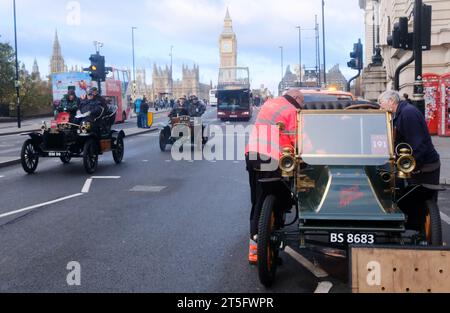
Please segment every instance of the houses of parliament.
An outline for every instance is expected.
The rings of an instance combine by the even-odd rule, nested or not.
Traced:
[[[167,65],[162,67],[154,64],[151,75],[152,81],[151,85],[146,84],[147,76],[145,69],[136,69],[136,90],[138,96],[145,96],[152,101],[158,98],[178,98],[182,96],[196,95],[200,98],[209,99],[209,92],[213,87],[213,83],[205,84],[200,82],[200,69],[198,65],[194,64],[192,68],[186,65],[182,65],[182,78],[177,80],[173,80],[173,70]],[[237,60],[237,40],[236,35],[233,30],[233,25],[228,8],[224,20],[223,30],[219,38],[220,67],[232,67],[236,66]],[[73,66],[69,69],[63,57],[57,31],[55,33],[52,55],[50,59],[50,65],[49,72],[50,74],[72,71],[76,72],[81,71],[83,67]],[[35,61],[33,70],[38,69],[37,61]],[[129,75],[131,78],[131,70]]]

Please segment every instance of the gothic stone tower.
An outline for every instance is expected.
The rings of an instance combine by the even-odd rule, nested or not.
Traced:
[[[199,96],[200,91],[199,74],[199,66],[194,64],[193,68],[191,69],[190,70],[188,66],[183,65],[182,74],[182,89],[185,95],[195,95]]]
[[[50,74],[57,73],[65,72],[66,70],[64,59],[61,52],[61,48],[58,37],[57,31],[55,31],[55,37],[53,45],[53,51],[52,56],[50,62]]]
[[[170,89],[171,79],[170,74],[170,70],[166,65],[165,69],[163,69],[161,67],[157,67],[154,63],[152,78],[152,93],[153,91],[152,99],[163,96],[165,94],[169,93]]]
[[[219,40],[220,52],[220,68],[227,67],[236,67],[237,63],[237,42],[236,35],[233,30],[232,21],[229,12],[228,7],[224,21],[224,28],[221,35]]]

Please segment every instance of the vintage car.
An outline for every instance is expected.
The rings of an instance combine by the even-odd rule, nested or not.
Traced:
[[[266,286],[273,285],[280,252],[289,244],[302,248],[314,245],[323,245],[328,248],[347,250],[349,245],[442,245],[440,212],[436,202],[439,186],[423,185],[419,186],[407,185],[416,165],[412,149],[408,144],[394,145],[393,122],[392,114],[381,110],[377,105],[360,101],[335,101],[337,102],[309,103],[297,115],[298,126],[295,149],[284,149],[278,165],[282,178],[263,179],[264,199],[259,223],[258,242],[258,270],[261,283]],[[281,131],[284,125],[278,124]]]
[[[197,149],[201,150],[203,146],[207,143],[208,137],[204,136],[205,130],[207,126],[203,124],[200,117],[191,117],[190,115],[178,114],[174,116],[171,116],[168,124],[161,129],[159,139],[159,145],[162,152],[166,151],[166,146],[177,144],[181,150],[185,144],[190,144],[195,145]],[[200,137],[196,140],[195,136]]]
[[[56,120],[52,121],[50,127],[44,122],[39,133],[35,132],[27,134],[30,138],[24,142],[21,152],[21,163],[23,168],[26,173],[30,174],[35,173],[40,157],[60,158],[61,162],[65,164],[69,163],[72,158],[83,158],[84,167],[87,173],[91,174],[96,171],[98,163],[98,156],[108,151],[112,151],[113,158],[116,164],[121,163],[124,155],[124,139],[125,135],[123,131],[110,130],[114,121],[117,108],[113,106],[108,113],[103,114],[103,112],[97,117],[92,116],[88,113],[78,115],[76,121],[70,122],[70,114],[66,112],[62,112],[58,114]]]

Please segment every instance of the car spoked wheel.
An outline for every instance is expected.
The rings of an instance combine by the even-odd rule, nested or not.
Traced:
[[[114,160],[116,164],[120,164],[122,162],[124,154],[124,143],[123,136],[120,136],[117,138],[116,147],[112,152]]]
[[[21,163],[23,168],[25,172],[29,174],[33,174],[35,172],[38,165],[39,160],[39,156],[35,148],[31,139],[27,139],[24,143],[22,147],[21,154]]]
[[[432,246],[443,246],[442,233],[442,227],[439,207],[438,207],[437,203],[433,200],[427,200],[425,203],[425,217],[423,227],[423,236],[428,244]]]
[[[275,232],[276,231],[275,208],[276,196],[270,195],[265,198],[262,208],[259,222],[258,231],[257,253],[258,261],[258,269],[260,282],[265,286],[268,287],[272,286],[275,280],[275,276],[278,263],[279,246],[279,242]]]
[[[95,141],[91,139],[86,142],[84,146],[83,157],[83,161],[84,167],[86,171],[88,174],[92,174],[96,171],[98,163],[98,156],[97,147]]]
[[[69,164],[71,160],[71,158],[70,154],[66,153],[66,154],[61,155],[60,159],[63,164]]]

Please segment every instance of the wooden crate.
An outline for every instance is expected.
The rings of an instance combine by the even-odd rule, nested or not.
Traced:
[[[444,249],[439,250],[422,247],[381,248],[375,247],[352,247],[350,250],[350,281],[352,285],[352,291],[355,293],[446,293],[450,292],[450,249]]]

